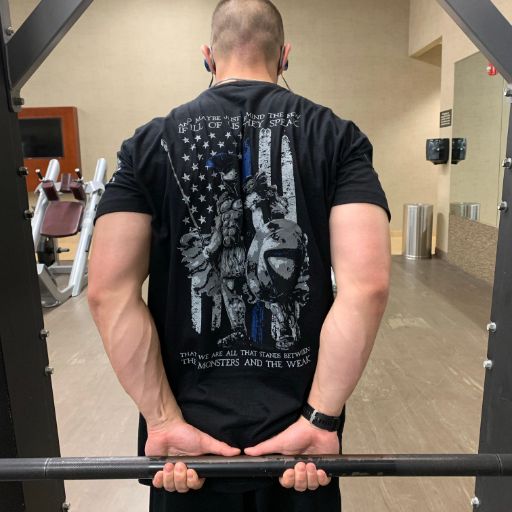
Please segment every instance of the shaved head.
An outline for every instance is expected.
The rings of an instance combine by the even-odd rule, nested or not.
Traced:
[[[234,52],[243,57],[262,55],[268,62],[278,58],[280,50],[284,43],[284,29],[281,14],[270,0],[222,0],[217,6],[214,12],[212,22],[212,46],[215,54],[223,58],[229,58]]]

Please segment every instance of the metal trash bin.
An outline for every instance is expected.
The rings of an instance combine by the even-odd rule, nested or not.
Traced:
[[[478,221],[480,220],[480,203],[471,203],[469,202],[464,204],[466,204],[466,216],[469,220]]]
[[[405,258],[410,259],[420,259],[431,258],[432,248],[433,205],[418,203],[416,204],[405,204],[403,214],[403,242],[402,251]]]
[[[480,217],[480,203],[472,202],[454,202],[450,204],[450,214],[469,219],[475,221],[479,221]]]
[[[461,217],[466,217],[466,213],[467,209],[466,204],[465,202],[454,202],[450,203],[450,214],[455,215]]]

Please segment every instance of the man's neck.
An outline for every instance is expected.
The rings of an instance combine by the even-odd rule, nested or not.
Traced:
[[[218,68],[215,78],[215,83],[218,83],[222,81],[228,81],[229,79],[248,80],[277,83],[277,75],[272,76],[265,67],[254,67],[250,68],[239,66],[230,66],[226,67]]]

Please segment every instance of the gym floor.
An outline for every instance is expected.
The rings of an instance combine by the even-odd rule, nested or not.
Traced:
[[[368,369],[348,405],[348,417],[344,439],[344,453],[470,453],[477,452],[484,376],[482,364],[486,354],[487,339],[485,325],[489,320],[491,288],[439,259],[412,262],[395,255],[393,262],[393,275],[390,301]],[[51,332],[49,342],[50,363],[55,369],[53,380],[62,456],[134,455],[136,443],[137,413],[115,378],[88,310],[86,296],[81,296],[45,313],[45,324]],[[475,479],[433,478],[379,479],[351,478],[341,482],[345,512],[438,512],[469,509]],[[137,512],[147,510],[148,489],[132,481],[107,481],[103,482],[70,482],[66,484],[68,499],[75,511],[107,510],[111,512]]]

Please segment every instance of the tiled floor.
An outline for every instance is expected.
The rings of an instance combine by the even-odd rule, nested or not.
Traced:
[[[410,262],[394,257],[392,291],[389,305],[370,364],[365,375],[349,403],[344,449],[346,453],[386,453],[475,452],[478,442],[483,376],[482,362],[486,351],[485,324],[488,320],[491,290],[485,285],[469,277],[439,259]],[[135,450],[137,413],[120,387],[110,367],[87,309],[84,295],[45,314],[46,325],[51,331],[49,343],[51,365],[55,367],[53,382],[63,456],[114,455],[132,455]],[[354,479],[341,482],[345,512],[448,512],[468,510],[474,483],[472,479]],[[101,482],[70,482],[65,485],[74,512],[131,512],[147,510],[147,489],[131,481],[105,481]]]
[[[485,327],[489,316],[491,291],[488,286],[469,277],[440,260],[409,262],[395,257],[393,264],[392,294],[371,361],[363,378],[348,404],[348,418],[344,448],[346,453],[471,453],[477,451],[484,373],[482,362],[485,358],[487,341]],[[474,479],[433,478],[388,479],[348,479],[341,482],[347,512],[413,512],[443,512],[468,510],[474,487]]]

